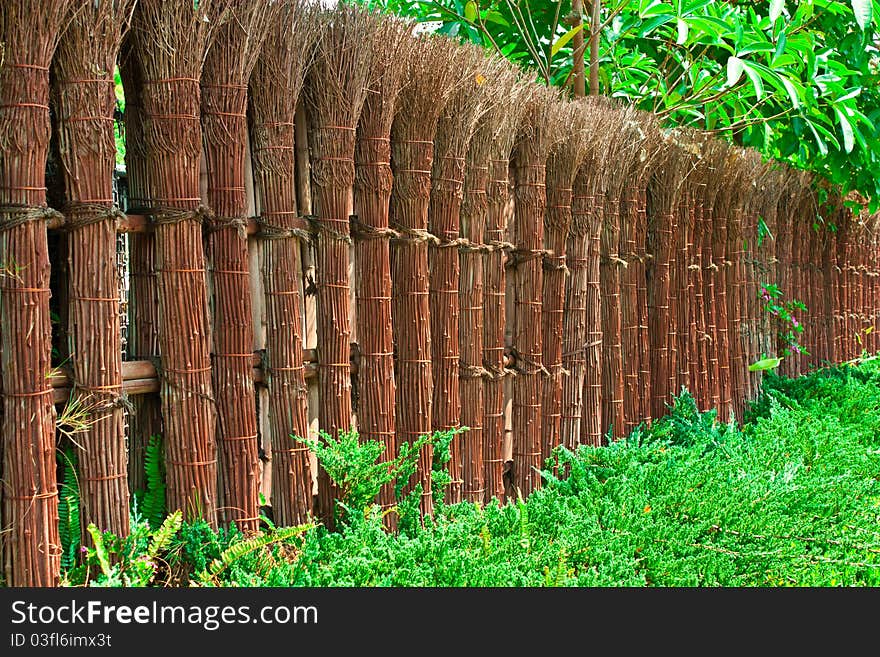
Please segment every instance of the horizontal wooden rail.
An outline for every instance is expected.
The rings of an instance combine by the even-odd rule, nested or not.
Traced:
[[[124,361],[122,365],[123,392],[128,395],[146,394],[159,392],[160,386],[159,378],[154,364],[148,360]],[[65,366],[56,370],[50,378],[50,382],[53,389],[53,399],[56,404],[64,403],[68,400],[72,385],[72,375],[70,369]],[[304,354],[305,375],[307,379],[315,376],[317,371],[316,352],[312,349],[305,349]],[[263,372],[260,362],[260,354],[255,352],[252,363],[254,379],[258,383],[264,381]],[[352,371],[357,371],[355,366]]]
[[[140,214],[128,214],[117,222],[117,233],[142,233],[153,230],[146,215]],[[65,222],[64,218],[56,218],[49,220],[47,227],[51,230],[55,230],[63,228]],[[246,233],[252,235],[256,233],[258,229],[257,224],[255,219],[251,217],[247,221]]]
[[[144,394],[157,393],[160,389],[160,381],[154,364],[147,360],[136,360],[134,361],[124,361],[122,365],[123,392],[129,396]],[[65,366],[57,369],[50,377],[50,383],[53,390],[53,399],[55,404],[61,404],[67,402],[71,391],[72,383],[72,374],[70,368]],[[304,360],[305,378],[309,379],[315,376],[319,367],[316,350],[306,348],[303,352]],[[263,371],[260,362],[260,354],[255,351],[252,362],[254,381],[261,384],[264,380]],[[353,358],[352,373],[357,373],[357,359]],[[510,357],[505,354],[505,366],[509,366],[512,362]]]

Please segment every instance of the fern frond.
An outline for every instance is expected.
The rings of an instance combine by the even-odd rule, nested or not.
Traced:
[[[103,537],[101,533],[93,523],[89,523],[87,529],[93,540],[96,555],[101,569],[106,578],[110,579],[112,576],[112,572],[107,549],[103,541]]]
[[[168,545],[176,533],[180,530],[182,523],[182,513],[179,509],[165,518],[159,529],[153,532],[148,549],[147,554],[151,560],[157,557],[160,552]]]
[[[282,542],[298,536],[312,529],[316,526],[313,522],[296,526],[280,528],[271,533],[252,537],[232,545],[221,553],[220,558],[213,560],[209,568],[211,575],[216,576],[245,555],[273,544]]]

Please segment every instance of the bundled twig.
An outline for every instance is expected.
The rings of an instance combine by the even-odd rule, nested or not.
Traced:
[[[462,81],[462,72],[454,67],[448,58],[448,44],[441,37],[421,37],[413,50],[408,73],[408,83],[401,92],[398,109],[392,127],[392,167],[394,179],[390,204],[391,227],[401,235],[393,239],[391,248],[393,325],[396,353],[396,430],[398,443],[415,441],[420,436],[430,433],[432,425],[432,376],[430,323],[424,320],[429,314],[428,249],[428,216],[433,158],[433,140],[441,111]],[[432,512],[431,476],[433,450],[429,443],[419,453],[418,476],[422,489],[422,513]]]
[[[378,21],[377,16],[342,4],[338,9],[320,14],[320,35],[315,61],[308,74],[306,93],[312,120],[310,136],[315,218],[313,224],[317,238],[318,350],[321,358],[319,424],[322,430],[333,436],[352,428],[350,341],[351,335],[349,289],[350,201],[355,175],[354,165],[356,130],[373,71],[372,62]],[[326,522],[332,522],[335,500],[339,495],[325,470],[318,468],[318,507],[320,515]]]
[[[605,160],[610,135],[609,127],[612,114],[604,98],[593,97],[584,101],[588,135],[584,159],[573,182],[571,217],[566,246],[566,262],[569,273],[565,281],[565,305],[563,320],[562,366],[569,374],[563,378],[560,432],[563,445],[572,451],[579,443],[598,444],[601,439],[601,347],[599,244],[602,215],[597,204],[597,187],[602,176],[599,163]]]
[[[728,223],[727,238],[728,283],[727,290],[728,316],[728,334],[730,342],[730,363],[734,412],[739,420],[742,420],[745,400],[748,394],[747,382],[748,376],[745,351],[747,342],[745,332],[747,328],[744,292],[746,274],[745,267],[745,242],[748,238],[746,230],[746,213],[745,208],[747,197],[751,189],[752,167],[746,151],[738,148],[731,148],[730,154],[737,168],[737,187],[733,192],[730,199],[730,207],[726,218]]]
[[[689,130],[678,133],[684,176],[676,209],[676,229],[673,239],[673,259],[671,263],[670,298],[670,311],[675,333],[675,342],[673,346],[674,371],[670,379],[673,394],[678,394],[682,389],[695,390],[692,374],[691,354],[695,351],[695,331],[690,330],[694,294],[692,261],[693,239],[695,228],[695,185],[692,177],[700,154],[700,136]]]
[[[258,57],[269,26],[276,21],[281,4],[265,4],[260,0],[242,0],[236,3],[208,52],[201,81],[202,129],[207,171],[207,200],[213,214],[207,226],[207,256],[211,264],[214,324],[213,385],[217,402],[217,439],[220,457],[218,521],[227,526],[234,522],[239,530],[248,533],[256,531],[259,523],[259,470],[256,404],[251,360],[254,342],[254,332],[246,232],[247,202],[245,188],[245,157],[247,145],[247,84]]]
[[[459,348],[459,247],[467,245],[460,237],[460,215],[465,175],[465,162],[468,146],[478,123],[490,108],[493,100],[487,92],[487,80],[494,77],[502,65],[497,58],[487,59],[476,46],[459,46],[450,41],[445,57],[465,78],[445,106],[440,118],[434,140],[434,156],[427,230],[436,238],[429,247],[429,290],[433,389],[432,402],[432,427],[434,431],[451,429],[460,425],[461,407],[459,384],[460,353]],[[451,476],[447,497],[449,504],[461,501],[463,484],[462,435],[456,434],[450,446],[451,457],[447,465]],[[482,325],[466,327],[471,331],[482,332]]]
[[[650,342],[648,333],[647,286],[647,263],[649,259],[646,242],[647,234],[646,197],[648,180],[656,160],[662,151],[658,120],[654,114],[646,112],[637,112],[635,121],[631,128],[640,144],[638,165],[634,167],[631,183],[628,187],[622,211],[622,221],[620,257],[628,263],[622,274],[622,289],[627,299],[622,306],[623,345],[627,357],[624,361],[625,406],[624,410],[628,431],[641,421],[648,422],[651,417],[651,407]]]
[[[295,112],[307,67],[313,55],[316,32],[312,27],[314,10],[300,0],[286,0],[282,5],[278,19],[269,27],[262,51],[251,77],[249,89],[253,166],[260,219],[259,237],[263,240],[262,278],[265,294],[266,331],[264,377],[269,399],[268,408],[270,435],[264,441],[264,450],[271,455],[271,502],[274,521],[279,525],[292,526],[305,522],[312,510],[312,483],[308,448],[290,436],[308,438],[308,401],[303,364],[304,322],[301,240],[307,236],[305,220],[300,217],[297,206],[295,168]]]
[[[58,115],[58,139],[67,194],[66,216],[70,269],[70,347],[75,393],[87,411],[85,428],[77,437],[82,535],[90,522],[121,537],[129,534],[129,498],[123,408],[120,310],[116,266],[116,222],[120,212],[113,204],[113,171],[115,156],[113,122],[115,106],[114,69],[123,33],[127,28],[135,0],[94,3],[83,0],[77,3],[73,20],[61,39],[55,61],[55,92]]]
[[[688,370],[689,388],[699,408],[710,409],[712,378],[709,367],[709,348],[710,336],[705,294],[704,275],[708,262],[704,248],[704,219],[707,183],[711,176],[709,168],[710,164],[703,154],[705,150],[699,135],[695,135],[700,152],[693,162],[694,169],[688,178],[687,183],[690,206],[688,210],[688,236],[685,252],[686,257],[685,274],[687,282],[688,318],[686,337],[686,345],[689,365]]]
[[[158,332],[158,306],[155,264],[155,238],[151,231],[129,235],[129,282],[127,359],[132,360],[156,360],[159,355]],[[148,186],[146,145],[144,139],[144,116],[142,103],[143,75],[138,61],[133,37],[128,33],[121,46],[120,73],[125,94],[124,127],[126,149],[125,158],[129,197],[127,211],[137,212],[149,207],[151,194]],[[161,404],[157,393],[132,396],[132,411],[129,415],[128,448],[129,491],[146,490],[144,454],[151,437],[162,434]]]
[[[628,179],[637,173],[641,151],[641,145],[638,135],[634,109],[626,107],[613,108],[609,127],[611,134],[598,202],[602,207],[602,227],[600,237],[600,266],[602,334],[602,434],[620,438],[626,432],[623,327],[624,305],[630,318],[636,306],[636,289],[631,287],[626,290],[632,294],[622,298],[622,283],[627,260],[620,256],[620,244],[629,242],[630,226],[624,234],[621,230],[621,207]],[[632,347],[626,354],[627,361],[636,351]]]
[[[217,479],[216,415],[211,380],[210,335],[202,228],[203,211],[198,183],[201,136],[199,113],[199,80],[205,55],[221,23],[228,0],[201,0],[197,5],[169,0],[140,0],[135,11],[132,30],[143,75],[142,98],[151,208],[156,237],[156,263],[159,312],[159,344],[161,356],[161,392],[169,509],[181,508],[189,518],[202,517],[213,525],[216,521]]]
[[[673,313],[671,306],[672,292],[671,276],[675,261],[674,236],[677,229],[676,213],[680,191],[687,172],[685,155],[678,144],[674,133],[665,133],[664,138],[664,151],[659,160],[648,188],[648,248],[652,255],[648,273],[649,336],[651,347],[651,389],[652,399],[651,416],[657,419],[666,413],[666,407],[675,391],[673,387],[676,375],[674,352],[677,342]]]
[[[49,65],[72,3],[67,0],[24,0],[4,3],[0,12],[0,42],[6,44],[0,78],[0,269],[13,274],[0,277],[0,341],[2,393],[3,477],[3,526],[5,582],[11,586],[52,586],[58,583],[60,568],[55,451],[55,411],[48,376],[51,365],[51,329],[49,309],[50,266],[45,222],[52,214],[46,207],[45,167],[50,138],[49,99]]]
[[[357,223],[352,225],[352,236],[355,241],[356,320],[360,360],[357,375],[357,419],[360,439],[381,441],[385,446],[384,462],[395,457],[395,385],[393,347],[390,255],[389,238],[396,233],[389,228],[389,207],[392,183],[390,133],[397,102],[415,42],[409,34],[408,25],[397,21],[385,20],[378,26],[374,44],[373,73],[358,127],[355,154],[354,212]],[[378,501],[384,510],[390,509],[395,502],[393,481],[380,489]]]
[[[563,332],[566,278],[569,274],[566,246],[572,215],[573,182],[586,153],[589,134],[585,124],[590,118],[584,103],[560,102],[557,109],[558,121],[555,127],[560,133],[548,156],[546,174],[546,208],[544,216],[544,246],[547,251],[543,261],[542,321],[543,359],[548,375],[544,380],[542,395],[542,423],[543,429],[541,463],[550,458],[553,449],[562,443],[561,426],[563,377],[567,374],[563,365]]]
[[[542,307],[544,240],[544,214],[546,206],[546,165],[548,154],[559,134],[557,127],[558,92],[534,84],[514,153],[515,181],[514,185],[515,217],[511,241],[515,245],[510,264],[514,269],[514,327],[512,353],[518,374],[513,383],[513,446],[512,483],[524,498],[540,486],[541,448],[543,434],[541,403],[543,382],[547,372],[543,362]]]
[[[505,300],[506,278],[505,263],[506,251],[510,246],[507,240],[508,226],[507,212],[510,199],[509,163],[515,139],[527,106],[525,100],[530,93],[530,85],[518,77],[517,71],[512,68],[498,75],[496,104],[478,130],[469,153],[468,173],[465,184],[466,190],[478,189],[480,166],[485,166],[486,213],[483,240],[486,250],[483,265],[483,320],[482,365],[487,372],[483,386],[483,414],[482,419],[485,498],[503,500],[504,441],[505,431],[504,404],[504,377],[507,372],[504,367],[506,313]],[[463,233],[468,230],[470,222],[463,218]],[[477,226],[474,220],[473,235],[477,235]]]

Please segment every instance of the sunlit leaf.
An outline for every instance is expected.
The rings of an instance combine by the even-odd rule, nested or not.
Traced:
[[[769,12],[769,17],[771,22],[775,23],[778,18],[781,15],[785,5],[785,0],[771,0]]]
[[[851,0],[852,8],[858,25],[863,31],[869,28],[873,19],[873,13],[871,0]]]
[[[464,14],[465,17],[468,21],[473,22],[476,20],[478,12],[477,5],[474,0],[471,0],[465,5]]]
[[[772,357],[770,358],[764,358],[753,363],[748,366],[748,371],[753,372],[762,371],[777,368],[782,361],[782,358],[778,357]]]
[[[844,149],[846,153],[850,153],[854,146],[855,139],[852,125],[849,119],[841,109],[835,106],[834,110],[838,118],[838,120],[844,139]]]
[[[584,24],[579,24],[558,38],[553,44],[551,48],[551,56],[556,55],[562,47],[564,47],[576,34],[582,30]]]
[[[732,87],[738,82],[742,75],[744,69],[742,60],[735,56],[730,56],[727,61],[727,80],[728,86]]]
[[[676,43],[679,45],[683,45],[687,40],[689,29],[688,24],[683,20],[679,18],[677,21],[677,38]]]

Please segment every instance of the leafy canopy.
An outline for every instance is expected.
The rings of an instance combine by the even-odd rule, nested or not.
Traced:
[[[638,108],[656,112],[671,125],[682,125],[709,131],[802,169],[809,169],[842,188],[844,194],[854,190],[871,199],[874,210],[880,202],[880,0],[775,0],[760,2],[696,0],[615,0],[603,3],[599,33],[599,92],[634,103]],[[523,66],[535,70],[539,78],[553,85],[568,85],[572,75],[574,36],[581,29],[590,40],[588,0],[581,28],[571,14],[570,0],[359,0],[426,24],[428,29],[485,45]]]

